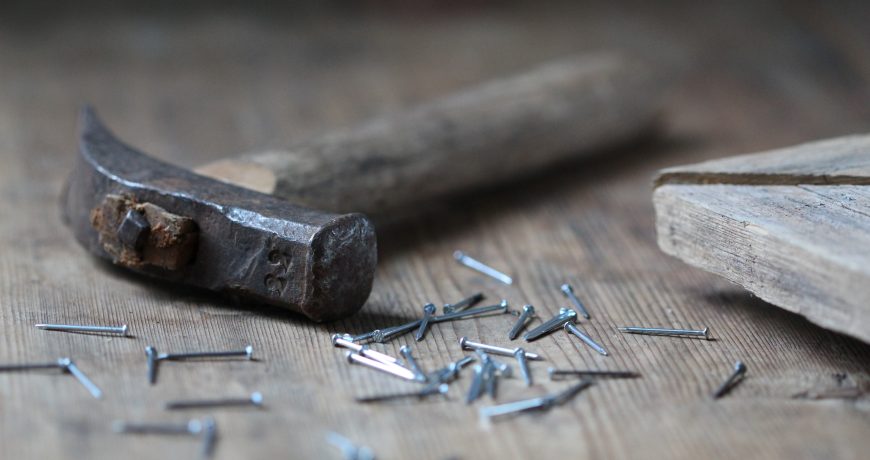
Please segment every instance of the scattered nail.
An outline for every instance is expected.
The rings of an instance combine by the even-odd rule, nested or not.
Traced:
[[[516,322],[509,332],[508,337],[511,340],[515,340],[519,335],[519,334],[524,327],[528,319],[534,315],[534,307],[531,305],[524,305],[523,310]]]
[[[462,349],[471,350],[481,350],[486,352],[503,356],[507,356],[514,357],[516,349],[512,349],[490,345],[471,341],[466,338],[468,337],[460,337],[459,342]],[[526,352],[526,358],[530,360],[542,360],[541,356],[534,353]]]
[[[569,298],[583,317],[590,320],[590,316],[584,305],[575,294],[572,286],[568,284],[563,284],[560,288],[564,295]]]
[[[747,370],[745,364],[740,361],[737,361],[734,366],[733,372],[727,379],[712,395],[714,399],[718,399],[728,393],[735,385],[741,381]]]
[[[667,336],[681,336],[700,337],[709,340],[710,338],[709,331],[706,327],[700,330],[681,329],[659,328],[640,327],[630,326],[628,327],[618,327],[619,331],[626,333]]]
[[[223,407],[242,406],[247,406],[262,407],[263,399],[262,393],[255,392],[246,398],[229,398],[206,400],[196,400],[170,401],[165,404],[165,409],[170,410]]]
[[[70,332],[79,332],[100,333],[115,334],[125,336],[128,334],[128,327],[126,324],[119,326],[105,326],[83,325],[46,324],[36,324],[35,327],[39,329]]]
[[[511,285],[513,283],[513,279],[509,276],[465,254],[461,251],[456,250],[453,255],[454,257],[460,264],[484,274],[494,279],[507,285]]]
[[[600,354],[608,357],[607,351],[599,344],[592,339],[585,333],[578,328],[573,322],[568,322],[564,324],[564,328],[568,333],[573,335],[581,339],[581,340]]]

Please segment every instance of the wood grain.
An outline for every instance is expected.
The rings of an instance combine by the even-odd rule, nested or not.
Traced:
[[[803,315],[815,323],[870,342],[870,199],[870,136],[857,135],[808,143],[757,154],[744,155],[663,170],[657,179],[654,198],[659,246],[666,252],[691,264],[718,274],[748,289],[766,301]]]
[[[0,362],[22,362],[71,355],[107,395],[97,402],[70,377],[47,372],[0,374],[0,458],[191,458],[200,445],[186,438],[118,436],[110,431],[111,420],[180,420],[189,416],[163,411],[165,400],[263,392],[265,410],[214,411],[221,432],[216,458],[341,458],[324,438],[331,429],[374,448],[380,458],[699,458],[864,458],[868,450],[870,346],[768,305],[731,284],[661,253],[657,247],[649,183],[660,168],[865,130],[869,120],[867,2],[788,6],[754,2],[729,7],[696,2],[676,8],[559,5],[507,6],[484,13],[462,10],[419,19],[375,13],[355,18],[275,12],[264,18],[214,7],[181,17],[135,16],[114,7],[31,21],[9,13],[0,16]],[[123,139],[176,164],[191,166],[243,152],[272,149],[418,103],[562,55],[622,46],[684,66],[686,79],[667,100],[668,137],[571,165],[500,188],[429,206],[427,215],[380,233],[381,261],[373,295],[360,315],[332,324],[318,326],[270,309],[230,305],[214,297],[129,276],[89,257],[61,224],[56,200],[75,153],[75,113],[80,103],[92,102]],[[447,303],[479,290],[517,305],[530,302],[545,316],[565,303],[557,286],[571,282],[593,317],[581,325],[612,353],[603,358],[561,333],[527,347],[547,355],[547,362],[532,364],[537,383],[529,390],[518,380],[503,383],[499,402],[562,389],[566,383],[546,381],[546,366],[637,370],[642,379],[602,382],[565,406],[480,428],[475,409],[459,402],[470,381],[465,374],[451,390],[450,401],[359,406],[352,397],[401,388],[401,383],[346,363],[328,341],[332,332],[360,332],[415,318],[424,302]],[[411,344],[422,365],[430,369],[463,356],[455,342],[462,336],[502,345],[513,318],[499,317],[437,325],[423,342]],[[162,365],[157,386],[146,385],[144,345],[152,344],[162,351],[235,348],[252,342],[258,360]],[[34,322],[129,323],[135,339],[107,338],[35,330]],[[702,341],[619,335],[616,325],[710,326],[717,341]],[[506,288],[456,265],[450,255],[459,248],[516,276],[517,286]],[[748,364],[749,376],[732,394],[715,403],[708,396],[738,358]],[[855,387],[859,396],[846,399],[793,398],[800,393]],[[405,338],[378,348],[396,354]]]

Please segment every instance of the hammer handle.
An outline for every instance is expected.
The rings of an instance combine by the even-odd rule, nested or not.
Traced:
[[[303,143],[285,151],[269,151],[211,163],[196,170],[202,174],[274,195],[307,207],[338,212],[364,212],[379,220],[397,208],[403,208],[447,194],[488,185],[550,166],[560,161],[585,155],[602,146],[630,139],[650,127],[658,111],[662,80],[642,63],[619,54],[597,54],[553,62],[516,76],[493,81],[397,114],[380,118]]]

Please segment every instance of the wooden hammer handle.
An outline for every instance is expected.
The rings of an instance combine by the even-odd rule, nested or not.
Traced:
[[[211,163],[196,170],[202,174],[274,195],[304,206],[338,212],[363,212],[382,219],[393,209],[409,206],[442,195],[489,184],[546,167],[566,158],[582,156],[599,147],[631,138],[650,126],[657,113],[663,82],[643,63],[618,54],[597,54],[549,63],[524,74],[493,81],[397,114],[377,119],[300,144],[287,151],[269,151]]]

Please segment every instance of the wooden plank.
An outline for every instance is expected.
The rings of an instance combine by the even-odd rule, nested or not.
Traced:
[[[664,251],[700,268],[711,271],[741,285],[767,301],[804,316],[819,325],[870,341],[870,204],[870,187],[849,185],[823,186],[676,185],[668,184],[657,188],[654,195],[659,245]]]
[[[175,458],[196,456],[197,442],[182,438],[119,436],[110,431],[111,420],[181,420],[204,413],[169,414],[161,406],[168,399],[263,391],[266,410],[214,412],[221,432],[216,458],[340,458],[323,437],[331,429],[372,447],[381,458],[635,458],[639,456],[696,459],[700,452],[724,458],[864,458],[868,449],[867,385],[870,380],[870,346],[765,304],[712,275],[665,256],[656,247],[648,181],[663,166],[856,131],[870,122],[864,84],[868,59],[866,5],[813,5],[807,15],[780,5],[753,2],[729,8],[699,2],[674,8],[510,5],[485,13],[461,12],[420,19],[394,14],[339,18],[277,12],[264,19],[211,5],[186,17],[137,16],[109,7],[89,11],[81,4],[60,21],[41,13],[39,23],[0,13],[0,363],[71,355],[105,391],[105,400],[95,401],[68,376],[40,373],[0,374],[0,458]],[[358,316],[334,324],[316,325],[267,309],[234,306],[209,295],[145,281],[94,261],[79,248],[60,222],[56,199],[73,158],[75,109],[80,102],[93,102],[124,139],[177,164],[195,165],[242,152],[284,147],[299,139],[421,102],[553,58],[608,45],[635,46],[651,55],[666,48],[669,57],[688,64],[688,77],[668,104],[669,141],[641,146],[495,190],[440,204],[425,216],[380,234],[381,262],[372,299]],[[353,403],[353,397],[402,387],[388,378],[346,364],[328,341],[332,332],[360,332],[417,317],[422,301],[449,302],[478,289],[516,304],[531,302],[546,316],[565,303],[556,286],[570,281],[594,317],[582,325],[612,353],[601,358],[560,333],[527,348],[547,354],[548,362],[533,365],[537,383],[529,390],[516,380],[503,383],[499,402],[564,388],[545,378],[546,366],[637,369],[644,377],[638,380],[602,382],[565,407],[480,428],[475,409],[459,402],[470,381],[465,374],[445,401],[368,406]],[[439,325],[422,344],[411,343],[423,366],[431,368],[463,355],[454,342],[463,335],[503,345],[511,317]],[[234,347],[253,342],[259,362],[228,361],[163,367],[156,387],[146,385],[143,346],[152,344],[162,351]],[[135,339],[105,338],[38,331],[31,326],[37,321],[129,322]],[[718,340],[709,342],[618,335],[613,327],[631,323],[710,327]],[[518,285],[507,289],[454,264],[452,250],[462,249],[516,276]],[[739,357],[749,365],[749,378],[728,397],[714,404],[707,396]],[[850,399],[812,400],[792,395],[834,395],[843,388],[852,391]],[[405,339],[378,348],[395,354]]]
[[[812,142],[767,152],[743,155],[707,161],[697,164],[663,169],[656,181],[657,185],[673,183],[678,184],[704,184],[791,185],[806,184],[829,185],[838,184],[861,185],[870,185],[870,135],[855,135]]]

